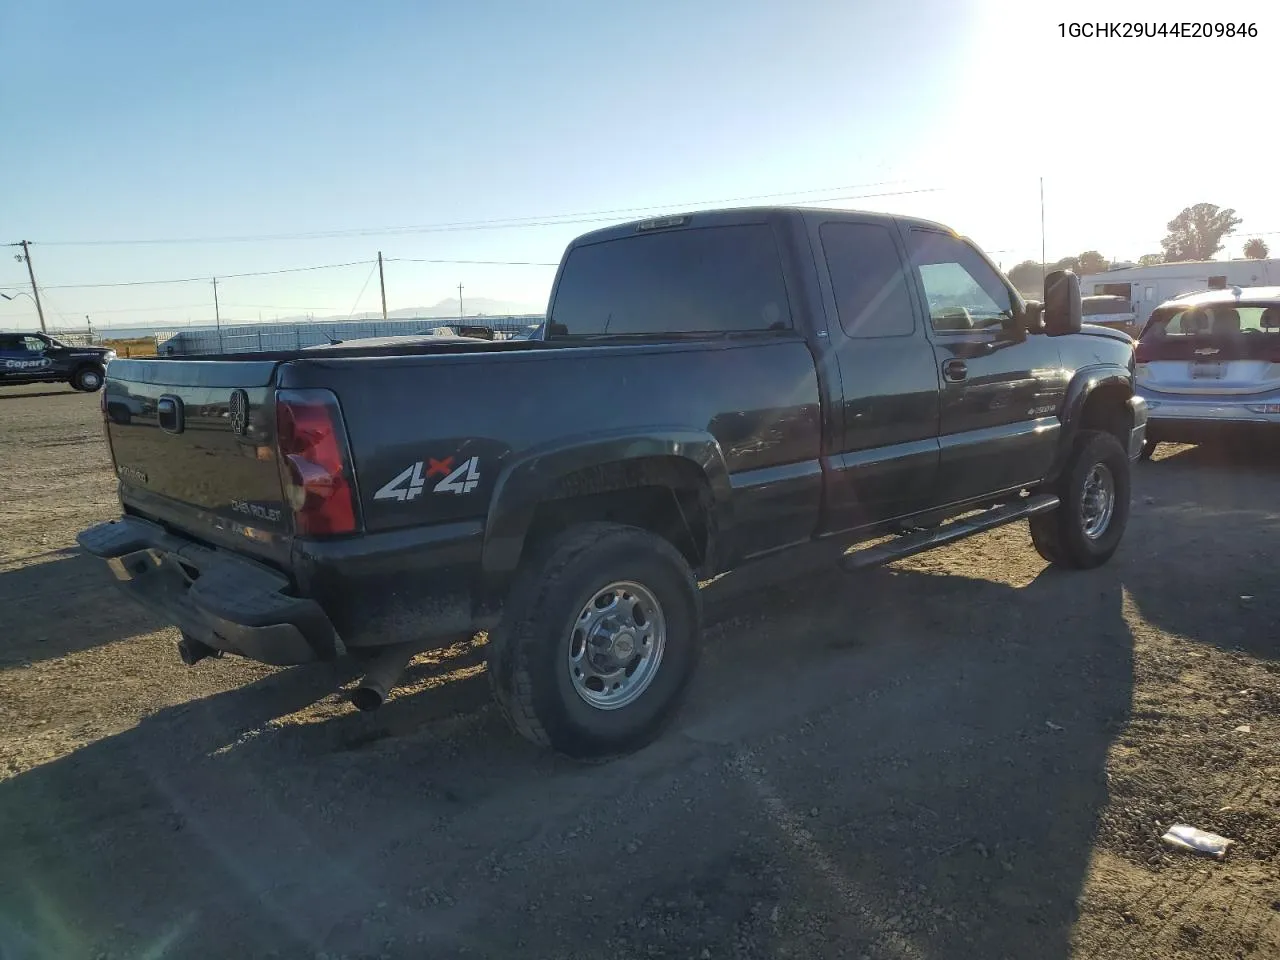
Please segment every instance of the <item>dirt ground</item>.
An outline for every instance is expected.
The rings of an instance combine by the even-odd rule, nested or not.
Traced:
[[[355,675],[337,666],[278,670],[230,659],[184,668],[173,651],[175,633],[117,597],[104,569],[75,551],[74,532],[117,510],[95,398],[56,388],[0,392],[0,958],[456,957],[601,958],[1275,958],[1280,952],[1280,595],[1272,580],[1280,513],[1280,454],[1259,458],[1169,447],[1137,469],[1134,514],[1123,549],[1107,568],[1075,575],[1045,569],[1022,524],[867,575],[837,575],[820,552],[756,567],[709,585],[705,660],[686,707],[664,739],[636,755],[606,765],[582,766],[540,752],[508,732],[487,699],[481,639],[416,661],[407,687],[375,717],[356,713],[337,691]],[[1158,838],[1175,821],[1213,830],[1237,841],[1222,863],[1166,848]]]

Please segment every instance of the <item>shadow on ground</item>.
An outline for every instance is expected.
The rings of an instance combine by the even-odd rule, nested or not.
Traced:
[[[74,548],[49,553],[42,559],[0,573],[0,669],[28,662],[50,659],[168,627],[121,593],[116,587],[103,562]]]
[[[1280,657],[1280,591],[1275,590],[1278,574],[1271,532],[1280,525],[1280,450],[1252,446],[1188,447],[1162,445],[1155,461],[1140,464],[1135,473],[1135,514],[1128,536],[1125,583],[1144,618],[1160,629],[1224,649],[1272,659]],[[1158,555],[1150,547],[1144,556],[1141,545],[1160,543]]]
[[[1016,957],[1064,958],[1099,810],[1106,802],[1105,753],[1129,713],[1133,664],[1115,568],[1074,576],[1046,572],[1021,590],[979,579],[888,570],[853,579],[825,572],[791,585],[738,593],[713,585],[705,666],[674,729],[646,751],[606,765],[582,766],[539,752],[508,733],[488,703],[478,649],[465,645],[433,663],[416,663],[410,685],[425,692],[394,700],[374,719],[320,698],[337,680],[328,667],[285,671],[235,691],[158,712],[127,731],[0,784],[0,956],[15,958],[109,954],[206,957],[283,955],[550,957],[733,956]]]
[[[79,396],[83,394],[68,387],[61,390],[42,390],[36,391],[28,390],[20,392],[12,392],[8,390],[0,390],[0,400],[12,400],[42,397],[65,396]]]

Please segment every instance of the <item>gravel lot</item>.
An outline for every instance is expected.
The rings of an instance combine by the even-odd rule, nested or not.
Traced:
[[[840,576],[820,551],[745,571],[709,585],[705,662],[687,706],[668,735],[648,750],[608,765],[582,766],[541,753],[509,733],[488,701],[481,639],[415,661],[408,685],[374,718],[355,712],[338,692],[355,675],[334,666],[280,670],[229,659],[183,668],[172,648],[177,634],[117,597],[101,565],[76,553],[74,532],[117,511],[95,397],[50,388],[0,392],[0,958],[457,957],[1131,958],[1280,957],[1280,592],[1272,587],[1280,519],[1280,455],[1251,457],[1169,447],[1137,470],[1134,518],[1122,551],[1108,568],[1077,575],[1046,570],[1022,524],[866,575]],[[1222,863],[1167,849],[1157,838],[1174,821],[1214,830],[1238,841]]]

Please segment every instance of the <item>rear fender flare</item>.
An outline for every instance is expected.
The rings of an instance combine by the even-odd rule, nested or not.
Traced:
[[[695,466],[707,482],[712,498],[711,530],[717,539],[732,527],[732,493],[727,466],[720,445],[710,434],[682,429],[660,429],[639,434],[630,431],[558,441],[553,445],[531,450],[504,468],[496,483],[486,523],[481,567],[487,579],[500,580],[509,577],[517,569],[527,533],[539,504],[550,497],[559,481],[572,473],[597,466],[653,458],[677,458]]]

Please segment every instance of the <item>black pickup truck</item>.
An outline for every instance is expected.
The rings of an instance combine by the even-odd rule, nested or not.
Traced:
[[[115,352],[107,348],[90,346],[82,347],[71,346],[43,333],[0,333],[0,386],[39,383],[68,383],[78,391],[93,392],[101,388],[108,363],[115,358]]]
[[[632,750],[658,734],[694,670],[700,628],[699,581],[758,557],[821,538],[853,547],[841,556],[850,570],[892,560],[1026,517],[1039,554],[1062,567],[1093,568],[1116,551],[1129,516],[1131,462],[1142,448],[1147,413],[1133,386],[1134,347],[1127,335],[1082,325],[1078,281],[1069,272],[1049,275],[1044,302],[1025,302],[976,246],[933,222],[843,211],[759,208],[704,212],[613,227],[574,240],[560,264],[543,333],[534,341],[442,342],[112,363],[103,400],[143,411],[125,421],[104,417],[125,517],[81,532],[82,547],[107,561],[121,585],[181,628],[184,661],[229,652],[280,665],[351,654],[368,662],[353,699],[362,710],[379,706],[415,652],[487,629],[490,675],[498,703],[522,735],[575,756]]]

